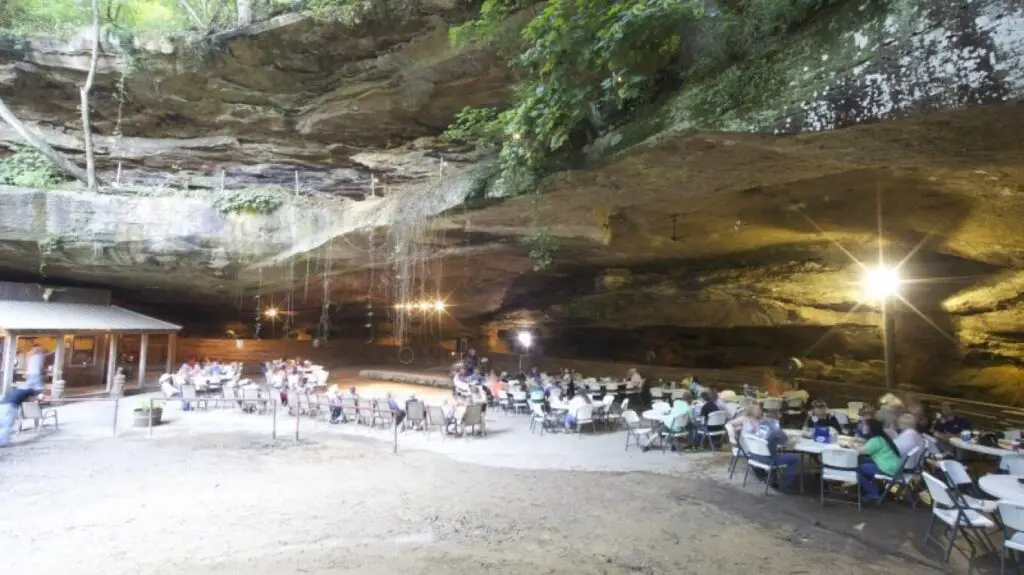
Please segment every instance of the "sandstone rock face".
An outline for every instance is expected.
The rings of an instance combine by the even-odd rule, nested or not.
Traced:
[[[946,393],[993,388],[997,397],[1015,401],[1021,345],[1019,288],[1024,267],[1024,169],[1021,164],[1024,128],[1024,6],[1009,0],[977,0],[952,4],[930,0],[902,0],[888,3],[842,2],[793,35],[772,59],[739,66],[701,84],[688,85],[673,100],[591,145],[589,168],[549,177],[539,199],[527,196],[451,211],[478,190],[481,173],[465,168],[479,158],[441,149],[431,138],[465,105],[499,104],[507,98],[508,75],[489,53],[452,53],[443,39],[444,10],[430,9],[394,25],[340,33],[292,17],[216,40],[230,48],[207,60],[183,65],[177,45],[133,49],[148,75],[128,76],[132,103],[123,113],[124,139],[115,139],[116,106],[98,104],[108,168],[119,157],[131,178],[146,182],[178,165],[191,186],[216,185],[218,168],[235,184],[265,181],[288,186],[298,165],[303,185],[326,193],[362,197],[374,173],[385,198],[329,203],[317,194],[251,225],[265,232],[249,243],[229,219],[196,205],[179,229],[154,221],[143,233],[169,239],[138,243],[107,225],[135,211],[128,207],[74,228],[83,250],[69,249],[47,269],[50,277],[134,286],[132,276],[167,290],[158,297],[178,302],[173,292],[200,285],[221,286],[208,293],[284,294],[286,284],[300,287],[293,268],[330,261],[336,326],[355,332],[389,333],[409,253],[399,256],[394,239],[416,233],[424,240],[413,265],[426,291],[449,298],[444,335],[473,335],[493,349],[512,349],[515,330],[536,327],[546,353],[712,367],[773,366],[791,356],[805,358],[809,376],[877,383],[883,374],[878,302],[864,301],[861,263],[902,262],[902,300],[893,303],[899,380]],[[73,87],[80,78],[84,51],[36,43],[4,49],[10,63],[0,77],[0,93],[66,151],[77,149]],[[0,211],[0,238],[12,271],[35,273],[37,252],[55,230],[13,220]],[[525,240],[539,228],[559,239],[553,268],[534,273]],[[103,212],[111,200],[76,194],[74,200],[53,196],[43,213]],[[62,86],[64,104],[31,96],[43,86]],[[191,271],[159,277],[168,253]],[[105,85],[110,91],[121,61],[104,62]],[[11,201],[21,215],[39,199]],[[315,294],[308,305],[313,322],[321,304]],[[164,209],[155,203],[134,210],[152,214]]]

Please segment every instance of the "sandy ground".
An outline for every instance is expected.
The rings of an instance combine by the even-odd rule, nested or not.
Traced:
[[[293,420],[280,414],[278,442],[270,440],[271,417],[241,414],[229,409],[185,414],[168,405],[168,421],[152,434],[129,428],[132,403],[122,402],[118,435],[112,438],[112,404],[97,402],[63,408],[61,430],[23,434],[15,446],[0,451],[0,553],[7,573],[149,574],[459,573],[817,573],[831,569],[844,574],[933,572],[921,564],[896,558],[780,511],[786,497],[739,490],[722,479],[723,456],[623,451],[624,431],[590,436],[530,435],[526,416],[490,415],[488,438],[447,439],[410,432],[400,436],[400,453],[393,455],[388,433],[302,421],[300,443],[286,437],[295,430]]]

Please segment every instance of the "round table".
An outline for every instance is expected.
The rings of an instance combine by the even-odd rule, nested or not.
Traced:
[[[979,479],[978,483],[980,488],[987,493],[999,499],[1009,501],[1020,504],[1024,504],[1024,487],[1018,480],[1023,478],[1018,476],[989,474]]]

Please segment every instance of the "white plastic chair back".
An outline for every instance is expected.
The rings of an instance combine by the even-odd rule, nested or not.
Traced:
[[[545,411],[544,413],[542,404],[538,403],[531,403],[530,408],[533,414],[534,415],[542,418],[546,416]]]
[[[320,386],[326,386],[329,376],[330,371],[321,371],[323,370],[317,372],[317,384]]]
[[[846,426],[850,424],[850,420],[847,413],[842,411],[835,411],[831,413],[835,418],[838,423],[843,426]]]
[[[954,486],[969,485],[973,485],[973,481],[964,466],[958,461],[949,459],[941,460],[940,466],[942,470],[946,475],[950,483]]]
[[[627,425],[632,428],[640,426],[640,419],[638,415],[632,410],[624,410],[622,416]]]
[[[26,401],[21,404],[23,418],[33,420],[42,418],[42,413],[40,405],[37,401]]]
[[[771,457],[771,452],[766,440],[752,435],[746,434],[742,436],[745,447],[745,450],[749,455],[754,456]]]
[[[924,452],[920,447],[914,447],[907,455],[904,461],[902,471],[905,473],[915,473],[918,471]]]
[[[287,382],[290,387],[295,388],[299,386],[300,380],[299,376],[295,374],[287,376]]]
[[[657,399],[661,399],[664,394],[662,387],[655,387],[650,389],[651,397]]]
[[[735,428],[731,425],[726,425],[726,432],[728,439],[729,443],[734,447],[738,447],[738,441]]]
[[[803,397],[791,397],[786,399],[786,407],[789,409],[802,409],[804,402]]]
[[[604,396],[602,401],[603,405],[607,408],[610,408],[614,402],[615,398],[615,396],[610,394]]]
[[[922,474],[924,480],[930,496],[935,505],[949,509],[955,508],[956,506],[948,491],[948,487],[941,480],[926,472]]]
[[[781,410],[782,406],[782,398],[766,398],[763,403],[763,409],[771,411],[776,411]]]
[[[583,405],[576,409],[576,417],[577,423],[590,423],[593,419],[593,412],[594,408],[593,405]]]
[[[193,400],[197,399],[196,388],[190,385],[185,385],[181,387],[182,400]]]
[[[862,402],[848,402],[847,407],[850,414],[855,414],[859,415],[865,404]]]
[[[726,407],[726,412],[730,418],[736,417],[736,413],[740,412],[740,405],[736,403],[727,403],[725,407]]]
[[[1024,505],[1001,499],[998,503],[999,514],[1004,525],[1008,528],[1015,532],[1024,531]]]
[[[721,411],[715,411],[708,415],[706,423],[707,427],[720,426],[724,426],[727,420],[727,412],[719,410]]]
[[[858,470],[858,453],[852,449],[834,448],[830,447],[822,450],[821,455],[822,464],[825,466],[842,470]]]
[[[524,391],[514,391],[512,394],[512,400],[518,402],[523,402],[527,401],[527,393]]]
[[[1003,433],[1005,441],[1020,441],[1022,432],[1018,430],[1007,430]]]
[[[661,401],[655,401],[652,405],[652,410],[666,412],[671,410],[671,406],[667,402]]]
[[[627,397],[623,399],[621,406],[621,410],[625,411],[626,410],[629,403],[629,398]]]
[[[1011,457],[1005,457],[1003,461],[1009,474],[1017,476],[1024,476],[1024,457],[1013,456]]]

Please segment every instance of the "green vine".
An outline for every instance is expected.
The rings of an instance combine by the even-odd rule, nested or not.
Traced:
[[[283,205],[283,192],[263,190],[222,191],[215,200],[213,204],[218,211],[224,214],[236,213],[254,215],[268,215],[273,213]]]
[[[557,238],[549,233],[545,230],[537,229],[527,238],[526,243],[529,250],[529,257],[533,263],[533,267],[534,271],[542,271],[548,269],[553,263],[553,259],[557,249]]]
[[[64,180],[54,168],[52,162],[32,148],[24,146],[16,146],[12,154],[0,160],[0,185],[47,189],[55,186]]]

